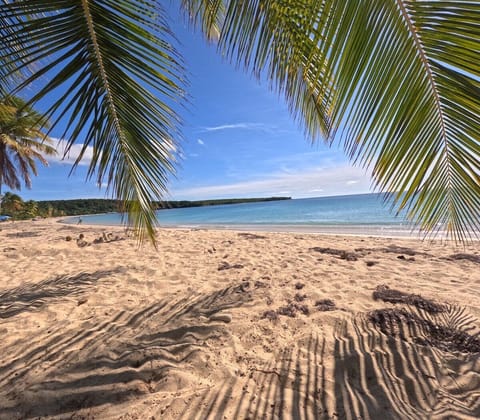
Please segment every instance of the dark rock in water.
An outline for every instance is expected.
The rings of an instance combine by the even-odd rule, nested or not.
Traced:
[[[305,285],[303,283],[299,282],[298,281],[295,285],[295,287],[298,291],[299,290],[303,289]]]
[[[447,352],[480,353],[480,340],[478,336],[473,336],[461,330],[447,326],[436,324],[415,314],[402,309],[381,309],[370,312],[368,316],[370,322],[379,327],[382,332],[387,335],[400,338],[407,341],[411,338],[416,344],[431,346]]]
[[[369,267],[373,266],[378,263],[375,261],[366,261],[366,265]]]
[[[68,241],[66,242],[72,241],[72,237],[70,236],[66,236],[65,240]]]
[[[437,313],[446,311],[445,305],[441,305],[425,298],[419,295],[406,293],[395,289],[390,289],[388,285],[378,285],[373,294],[373,299],[396,304],[401,303],[411,305],[424,310],[430,313]]]
[[[80,234],[79,235],[78,239],[80,239],[80,240],[85,238],[84,234],[82,233]]]
[[[320,311],[331,311],[337,309],[334,301],[330,299],[323,299],[315,302],[315,307]]]

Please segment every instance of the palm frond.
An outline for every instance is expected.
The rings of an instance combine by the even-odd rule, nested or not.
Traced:
[[[240,2],[226,1],[226,12],[220,32],[219,48],[235,62],[258,76],[265,75],[273,82],[273,87],[285,94],[293,115],[299,118],[311,138],[333,138],[341,143],[353,161],[367,167],[372,171],[376,187],[385,192],[395,192],[393,202],[397,210],[408,208],[408,216],[419,228],[431,232],[443,227],[457,240],[463,240],[480,231],[480,91],[480,6],[477,0],[457,2],[386,0],[249,0]],[[189,0],[198,7],[201,0]]]
[[[18,22],[9,40],[20,45],[21,62],[12,54],[6,56],[6,62],[18,72],[27,68],[28,64],[49,58],[37,71],[16,87],[18,91],[33,83],[38,85],[47,80],[33,97],[33,103],[50,94],[55,100],[46,114],[53,122],[53,127],[63,118],[68,127],[64,135],[69,141],[69,148],[76,142],[84,143],[83,151],[77,160],[77,165],[88,145],[93,147],[93,156],[89,169],[88,177],[96,176],[99,186],[106,181],[115,196],[125,202],[129,220],[141,233],[141,239],[146,235],[153,239],[157,221],[151,203],[163,199],[168,175],[173,172],[177,154],[180,122],[174,107],[184,99],[184,72],[180,57],[173,46],[175,40],[168,26],[163,8],[158,1],[110,0],[87,1],[82,0],[35,1],[25,0],[2,5],[0,18]],[[52,96],[60,88],[63,95]]]
[[[21,185],[20,178],[18,177],[16,168],[9,156],[6,152],[5,149],[0,147],[0,165],[2,169],[0,175],[2,183],[13,189],[20,189]]]
[[[181,0],[181,7],[185,13],[189,22],[193,23],[194,26],[199,26],[201,30],[206,36],[209,41],[218,41],[220,33],[220,29],[223,25],[223,21],[225,12],[225,5],[223,0]]]
[[[247,0],[240,2],[224,0],[182,0],[181,6],[211,40],[218,34],[220,51],[261,79],[266,77],[286,98],[293,115],[300,120],[310,138],[337,139],[354,161],[372,169],[378,189],[397,193],[394,202],[398,209],[409,207],[409,217],[423,229],[433,230],[444,225],[456,239],[466,239],[471,231],[480,231],[479,151],[480,69],[478,59],[480,48],[480,7],[477,0],[455,2],[388,0]],[[90,144],[95,147],[89,175],[96,173],[100,183],[105,176],[118,197],[124,200],[136,226],[144,226],[152,236],[155,218],[149,202],[162,196],[168,173],[173,170],[176,146],[173,139],[178,138],[178,118],[171,105],[182,98],[182,65],[172,45],[172,38],[158,1],[111,0],[85,1],[22,1],[2,3],[0,18],[9,25],[2,47],[2,61],[9,75],[28,68],[29,64],[48,57],[50,61],[18,88],[48,76],[50,80],[33,99],[39,99],[61,87],[67,93],[54,103],[48,114],[67,118],[71,143],[85,136],[84,149]],[[16,45],[14,52],[4,45]]]
[[[18,61],[22,60],[21,56],[17,54],[18,44],[7,41],[14,35],[14,28],[18,22],[16,21],[14,17],[2,17],[0,28],[0,100],[6,97],[8,93],[15,83],[18,75],[13,72],[15,68],[15,64],[13,64],[11,58],[7,61],[11,64],[7,64],[6,55]],[[10,2],[7,0],[0,0],[0,8],[2,8]]]

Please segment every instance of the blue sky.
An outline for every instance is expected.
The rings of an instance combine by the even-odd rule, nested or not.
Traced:
[[[290,196],[295,198],[364,193],[370,191],[371,181],[363,169],[350,166],[342,150],[336,146],[328,147],[320,143],[312,145],[304,136],[302,130],[292,119],[283,100],[267,88],[266,84],[260,85],[256,80],[223,61],[212,46],[208,46],[199,34],[193,34],[179,18],[172,25],[181,43],[180,50],[184,56],[189,73],[191,102],[187,110],[181,111],[184,122],[184,141],[182,145],[182,160],[178,168],[176,178],[172,178],[167,199],[201,199],[231,197]],[[93,181],[85,181],[88,156],[73,174],[68,176],[76,152],[81,147],[75,146],[67,160],[51,159],[49,168],[40,168],[38,177],[34,178],[32,190],[21,189],[20,195],[25,199],[109,198],[104,188],[99,189]]]

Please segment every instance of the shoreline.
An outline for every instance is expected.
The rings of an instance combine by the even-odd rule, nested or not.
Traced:
[[[335,236],[362,237],[370,237],[402,239],[408,239],[422,241],[431,241],[436,240],[450,242],[455,242],[455,239],[447,237],[446,231],[440,231],[436,233],[422,233],[417,230],[404,227],[397,225],[345,225],[281,224],[207,224],[194,223],[196,224],[176,224],[160,225],[157,229],[190,230],[200,230],[246,232],[255,232],[305,234]],[[89,223],[84,220],[79,224],[74,223],[70,223],[63,218],[56,218],[58,223],[74,226],[81,226],[111,228],[117,227],[122,228],[128,228],[128,225],[116,224],[105,224]],[[480,241],[480,236],[478,233],[476,236],[472,235],[466,242],[476,242]],[[90,215],[80,215],[67,217],[73,219]]]

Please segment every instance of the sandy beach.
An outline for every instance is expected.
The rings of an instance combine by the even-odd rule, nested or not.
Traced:
[[[141,246],[120,227],[66,225],[49,220],[0,223],[0,336],[3,342],[0,357],[0,419],[50,418],[91,419],[254,419],[275,418],[310,419],[472,419],[480,417],[480,335],[480,275],[480,243],[460,246],[441,241],[288,233],[248,232],[193,229],[164,229],[158,232],[158,251],[148,244]]]

